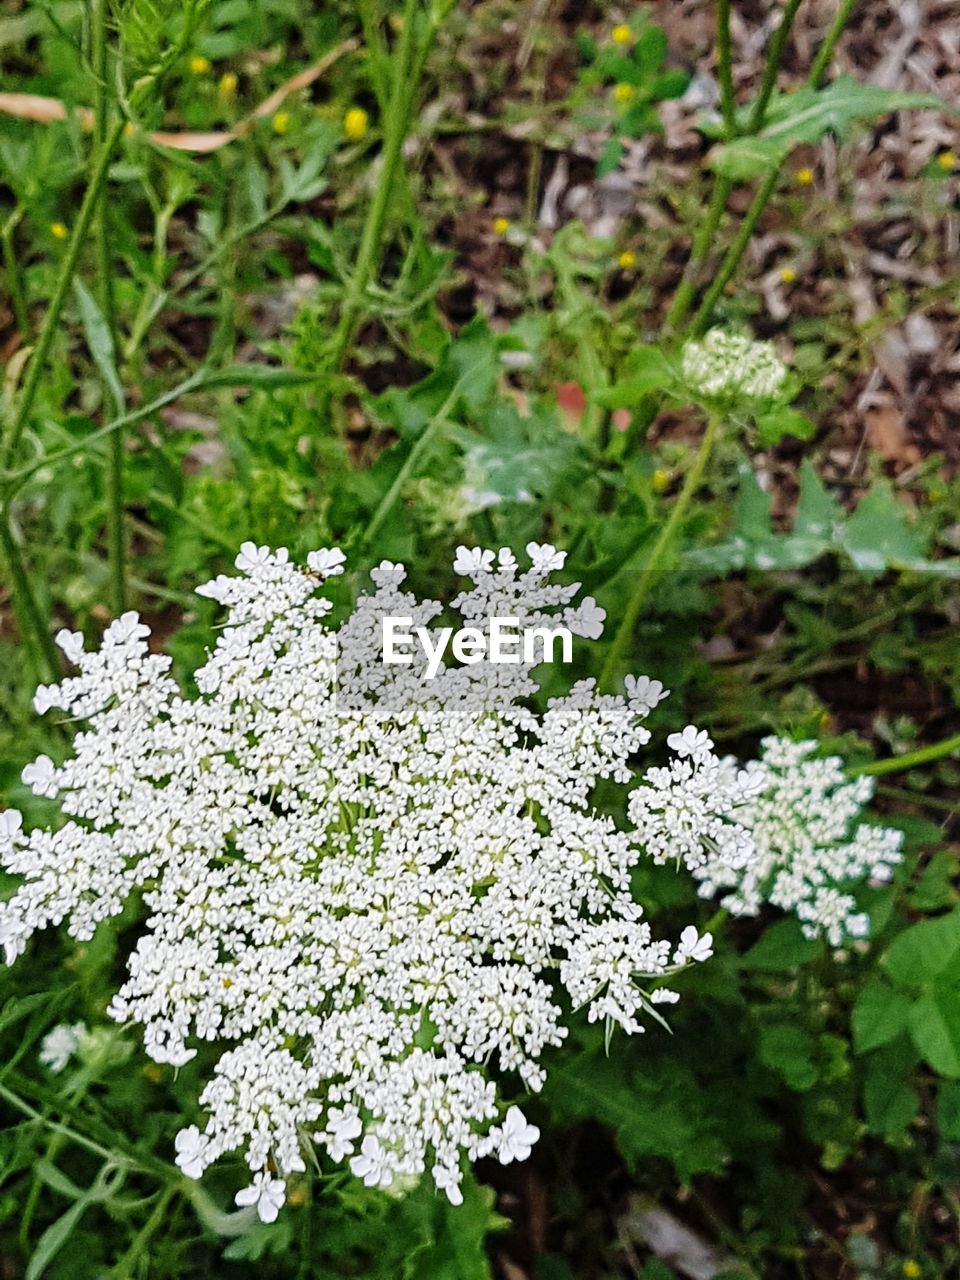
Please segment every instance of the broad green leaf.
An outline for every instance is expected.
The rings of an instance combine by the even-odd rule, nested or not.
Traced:
[[[823,953],[824,945],[822,940],[805,938],[799,920],[787,919],[776,923],[766,929],[756,944],[739,959],[739,967],[743,969],[773,972],[785,971],[809,962]]]
[[[674,380],[674,373],[668,360],[658,348],[651,346],[640,346],[632,353],[626,376],[620,381],[593,394],[592,399],[601,406],[610,409],[635,406],[648,392],[670,386]]]
[[[861,1054],[885,1044],[894,1039],[906,1029],[911,1003],[910,999],[904,992],[896,990],[880,978],[872,978],[862,990],[853,1008],[851,1019],[855,1051]]]
[[[907,509],[897,500],[886,482],[878,481],[861,501],[846,525],[843,537],[843,544],[857,568],[863,571],[881,571],[888,567],[915,567],[922,564],[925,547],[922,535],[910,525]]]
[[[715,148],[710,158],[711,165],[717,173],[736,181],[762,176],[781,163],[796,145],[818,143],[828,132],[844,141],[855,123],[906,108],[927,108],[943,111],[957,110],[949,102],[932,94],[909,92],[864,83],[843,75],[822,89],[806,88],[772,97],[766,112],[766,123],[759,135],[741,137]],[[739,116],[745,124],[752,108],[749,104]]]
[[[896,937],[881,962],[888,975],[897,985],[908,988],[919,987],[931,982],[946,971],[951,964],[960,957],[960,911],[955,910],[947,915],[922,921],[909,927]]]
[[[100,375],[111,396],[114,408],[120,413],[124,404],[124,392],[116,369],[113,339],[109,325],[93,296],[79,277],[75,277],[73,283],[74,289],[88,347]]]
[[[801,1028],[784,1023],[761,1026],[759,1044],[759,1055],[762,1062],[780,1075],[792,1090],[803,1092],[813,1087],[818,1078],[818,1071],[814,1056],[815,1045],[811,1036]]]
[[[932,1068],[940,1074],[949,1077],[960,1077],[960,990],[952,988],[939,989],[923,994],[910,1010],[909,1023],[910,1033],[916,1047]]]
[[[910,1075],[917,1059],[908,1038],[901,1038],[870,1054],[867,1060],[864,1087],[864,1106],[869,1130],[890,1141],[901,1141],[919,1109],[919,1100],[910,1082]]]

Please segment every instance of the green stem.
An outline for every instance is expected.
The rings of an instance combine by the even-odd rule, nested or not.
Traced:
[[[0,547],[11,587],[11,601],[21,638],[31,656],[37,678],[41,681],[53,682],[59,678],[59,663],[57,653],[30,583],[24,562],[11,529],[7,505],[0,505]]]
[[[867,764],[847,769],[849,775],[855,777],[867,775],[876,776],[905,771],[921,765],[931,763],[954,753],[960,753],[960,734],[939,742],[903,755],[871,762]]]
[[[808,83],[815,88],[819,86],[828,68],[837,44],[848,24],[858,0],[842,0],[834,20],[816,56],[808,78]]]
[[[3,252],[4,268],[8,291],[17,326],[25,344],[30,344],[32,337],[29,315],[13,241],[13,233],[22,216],[23,210],[18,208],[4,223],[0,237]]]
[[[404,486],[431,445],[456,401],[463,384],[469,376],[469,371],[459,379],[439,408],[424,428],[389,489],[382,499],[368,525],[361,542],[362,547],[369,546],[387,516],[392,509],[400,495]]]
[[[762,83],[749,120],[748,133],[757,134],[763,126],[768,104],[776,85],[776,79],[787,38],[792,27],[801,0],[788,0],[781,20],[772,38],[764,68]]]
[[[379,262],[382,237],[390,202],[394,195],[395,180],[417,87],[412,71],[414,65],[417,0],[406,0],[399,44],[395,55],[383,154],[377,187],[364,226],[355,270],[350,279],[333,342],[329,364],[334,373],[339,371],[363,309],[366,292]]]
[[[89,231],[107,175],[112,155],[124,127],[123,119],[118,119],[111,128],[100,150],[84,195],[57,281],[15,411],[0,443],[0,469],[7,469],[14,456],[30,414],[59,324],[61,311],[76,268],[80,253]]]
[[[611,692],[620,673],[620,666],[626,650],[633,637],[636,624],[644,604],[664,568],[689,505],[700,485],[719,430],[719,416],[714,413],[709,416],[700,446],[678,496],[648,556],[636,586],[628,602],[619,628],[608,652],[600,677],[599,686],[602,691]]]
[[[696,233],[691,250],[691,254],[668,312],[665,323],[667,329],[676,331],[683,325],[691,306],[701,270],[709,254],[716,233],[723,216],[733,185],[732,181],[722,176],[716,176],[707,213]]]
[[[717,0],[717,30],[718,66],[721,103],[725,139],[729,140],[736,136],[736,114],[732,72],[732,48],[730,27],[731,7],[731,0]]]
[[[170,1184],[162,1191],[152,1212],[141,1230],[134,1239],[130,1247],[111,1273],[118,1280],[125,1280],[134,1274],[134,1267],[142,1255],[151,1237],[162,1224],[169,1205],[180,1190],[179,1184]]]
[[[124,509],[123,500],[124,442],[122,429],[111,434],[105,480],[108,544],[108,558],[111,604],[115,616],[119,616],[126,608]],[[97,146],[102,149],[106,141],[108,101],[107,83],[106,0],[92,0],[92,68],[94,79],[94,127]],[[117,349],[111,260],[107,222],[107,204],[104,184],[100,188],[95,221],[98,301],[108,330],[112,360],[116,360]],[[112,404],[114,418],[123,413],[124,404],[115,397],[104,379],[103,390],[104,404]]]
[[[756,228],[760,218],[779,180],[780,167],[773,167],[758,189],[739,229],[710,285],[706,291],[691,324],[691,330],[694,335],[700,334],[708,327],[714,307],[721,293],[734,274]]]

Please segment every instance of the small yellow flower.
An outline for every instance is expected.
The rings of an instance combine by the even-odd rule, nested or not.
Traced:
[[[937,158],[937,165],[946,172],[951,172],[957,167],[958,159],[955,152],[949,150],[941,153]]]
[[[630,44],[633,39],[633,34],[631,28],[626,24],[619,24],[612,29],[611,36],[614,43],[622,46]]]
[[[132,121],[127,121],[124,126],[123,133],[125,137],[129,138],[134,136],[136,132],[136,127]]]
[[[920,1265],[913,1259],[909,1259],[903,1262],[902,1273],[909,1280],[915,1280],[922,1275],[922,1271]]]
[[[368,113],[362,107],[353,107],[346,112],[343,122],[344,133],[350,141],[358,142],[364,138],[367,132],[369,123]]]
[[[620,82],[614,86],[613,93],[614,101],[619,105],[624,106],[630,104],[636,96],[636,90],[634,86],[625,82]]]
[[[197,76],[205,75],[209,73],[211,69],[211,64],[209,59],[201,55],[195,55],[190,60],[190,69],[192,73]]]
[[[60,240],[65,240],[68,236],[68,229],[64,223],[58,221],[51,224],[49,229],[54,238]]]
[[[654,472],[652,478],[652,487],[656,493],[663,493],[668,487],[670,483],[670,475],[666,470],[657,468]]]
[[[636,264],[636,256],[634,252],[629,250],[625,250],[618,256],[618,264],[621,270],[627,272],[632,270]]]
[[[785,266],[779,271],[780,280],[786,284],[791,284],[795,282],[797,278],[797,271],[791,266]]]
[[[806,167],[795,170],[794,179],[798,185],[803,186],[811,185],[815,179],[815,175],[813,169]]]
[[[493,231],[498,236],[505,236],[509,230],[511,225],[510,220],[504,216],[498,216],[493,221]]]
[[[219,95],[224,98],[230,98],[235,95],[238,87],[238,76],[233,72],[226,72],[221,76],[218,87]]]
[[[276,112],[272,119],[272,127],[274,132],[279,135],[283,135],[287,133],[290,125],[290,117],[288,112]]]

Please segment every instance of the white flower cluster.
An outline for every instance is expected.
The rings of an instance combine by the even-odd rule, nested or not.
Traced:
[[[756,341],[742,335],[716,328],[708,331],[702,339],[686,341],[682,354],[682,375],[688,386],[705,398],[731,400],[741,399],[769,401],[778,394],[787,375],[787,369],[770,342]]]
[[[871,778],[846,779],[839,757],[811,758],[818,745],[815,741],[793,742],[769,736],[762,743],[761,764],[769,782],[740,818],[752,847],[752,855],[737,869],[723,856],[712,855],[700,866],[691,868],[705,897],[732,889],[721,901],[734,915],[755,915],[764,901],[797,915],[808,938],[824,935],[831,946],[839,947],[847,937],[863,937],[869,932],[869,916],[859,911],[848,886],[864,879],[888,881],[893,868],[901,859],[902,832],[855,822],[861,809],[874,793]],[[733,769],[727,761],[720,768]]]
[[[85,652],[78,633],[61,632],[57,641],[79,673],[36,693],[37,709],[58,708],[88,722],[62,766],[42,756],[22,773],[37,794],[58,798],[67,821],[60,829],[23,831],[19,813],[0,813],[0,862],[24,881],[0,910],[0,938],[12,963],[36,929],[66,921],[70,935],[83,940],[139,892],[149,915],[109,1014],[143,1026],[146,1051],[158,1062],[181,1065],[207,1040],[223,1049],[199,1100],[207,1120],[176,1135],[176,1163],[193,1178],[224,1153],[242,1151],[254,1179],[237,1197],[272,1222],[283,1203],[286,1176],[304,1168],[311,1141],[372,1186],[400,1186],[430,1169],[436,1186],[459,1204],[462,1158],[524,1159],[539,1135],[517,1107],[500,1102],[497,1081],[508,1072],[533,1091],[544,1082],[542,1051],[563,1041],[564,992],[593,1019],[636,1033],[658,1004],[679,998],[662,980],[711,954],[712,939],[688,925],[676,944],[656,937],[630,892],[631,871],[641,856],[682,862],[702,881],[744,889],[758,837],[774,848],[761,805],[807,817],[809,784],[779,773],[771,797],[764,766],[739,767],[714,755],[708,735],[691,726],[667,740],[676,757],[668,768],[650,768],[628,798],[628,831],[590,804],[597,780],[633,781],[629,761],[650,738],[640,722],[666,693],[656,680],[629,679],[625,696],[601,696],[588,679],[537,715],[528,708],[537,686],[529,666],[482,663],[445,667],[427,682],[419,657],[406,667],[382,662],[382,619],[401,615],[426,628],[442,608],[403,589],[404,568],[384,562],[346,620],[333,629],[322,584],[343,570],[337,550],[314,551],[302,570],[286,554],[245,543],[236,562],[240,572],[200,588],[228,610],[216,647],[195,677],[199,697],[184,698],[135,613],[110,625],[98,652]],[[578,587],[548,581],[565,559],[553,546],[528,545],[531,568],[521,571],[512,552],[458,549],[454,568],[473,583],[450,603],[468,625],[483,629],[492,618],[516,617],[521,627],[563,625],[579,636],[599,636],[605,614],[589,597],[574,605]]]

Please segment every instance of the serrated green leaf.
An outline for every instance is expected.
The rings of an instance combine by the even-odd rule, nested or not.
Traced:
[[[796,145],[817,143],[829,132],[844,141],[855,123],[902,109],[927,108],[944,111],[957,111],[951,103],[932,94],[910,92],[863,83],[847,76],[842,76],[820,90],[806,87],[790,93],[773,95],[766,110],[766,124],[759,135],[737,138],[714,149],[709,160],[715,171],[735,181],[761,176],[780,163]],[[738,115],[744,124],[749,120],[752,106],[748,104]]]
[[[783,437],[788,435],[801,440],[811,439],[816,431],[816,424],[804,414],[788,407],[781,407],[757,417],[758,441],[761,447],[766,448],[777,445]]]

